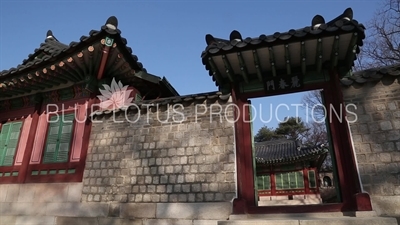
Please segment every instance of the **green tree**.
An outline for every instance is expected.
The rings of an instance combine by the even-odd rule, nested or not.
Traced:
[[[290,118],[285,118],[285,121],[279,123],[277,128],[275,130],[276,134],[282,136],[286,137],[288,139],[294,139],[302,141],[304,140],[307,130],[308,130],[305,123],[304,123],[300,117],[288,117]]]
[[[270,128],[265,125],[262,127],[261,127],[255,136],[254,139],[255,142],[261,142],[273,140],[281,138],[278,136],[273,128]]]

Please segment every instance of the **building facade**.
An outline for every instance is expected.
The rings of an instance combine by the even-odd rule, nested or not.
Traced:
[[[122,37],[115,17],[110,17],[101,29],[81,38],[80,42],[67,45],[60,43],[50,31],[45,41],[23,64],[0,73],[1,126],[0,145],[0,218],[3,224],[214,224],[239,224],[233,220],[258,215],[297,213],[330,213],[336,216],[351,213],[350,218],[341,218],[342,224],[357,221],[364,224],[396,224],[396,219],[370,216],[373,210],[380,215],[399,216],[399,165],[398,86],[399,66],[375,69],[352,74],[350,69],[364,37],[364,27],[352,18],[352,9],[348,9],[341,15],[326,24],[323,17],[315,15],[311,26],[282,33],[243,39],[238,31],[232,31],[229,41],[206,34],[207,47],[202,56],[203,63],[219,88],[217,92],[180,96],[166,79],[148,73]],[[358,119],[349,125],[350,115],[345,121],[333,120],[330,124],[330,152],[335,158],[335,171],[339,179],[332,183],[338,190],[340,201],[332,204],[279,205],[257,206],[257,196],[249,105],[251,98],[322,88],[325,102],[339,109],[350,103],[359,106],[352,116]],[[111,101],[117,88],[123,102]],[[312,224],[313,220],[302,220],[302,224]]]

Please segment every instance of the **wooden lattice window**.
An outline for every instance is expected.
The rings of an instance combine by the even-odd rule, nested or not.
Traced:
[[[257,178],[258,190],[270,190],[271,188],[271,186],[270,175],[261,175],[263,176],[258,176]]]
[[[311,170],[308,171],[309,183],[309,188],[316,188],[317,184],[316,186],[316,182],[315,171]]]
[[[58,116],[52,116],[49,121],[48,130],[43,160],[43,163],[53,163],[68,162],[69,153],[71,148],[71,141],[73,129],[74,119],[75,114],[71,113],[72,114],[65,114]]]
[[[295,172],[290,172],[280,173],[276,173],[275,176],[276,189],[297,189],[304,188],[304,181],[303,174],[301,171],[297,171]]]
[[[12,166],[14,161],[14,158],[16,151],[20,134],[22,123],[22,122],[18,121],[20,122],[11,122],[3,124],[1,128],[0,139],[0,166]]]

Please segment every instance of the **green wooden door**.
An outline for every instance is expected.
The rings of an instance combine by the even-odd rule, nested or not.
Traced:
[[[67,114],[58,117],[54,116],[50,118],[48,129],[47,137],[44,154],[43,163],[50,163],[67,162],[69,153],[72,135],[73,127],[74,114]]]
[[[22,125],[22,122],[13,122],[11,123],[7,123],[3,125],[1,130],[0,137],[0,166],[12,166],[17,147],[21,129]]]

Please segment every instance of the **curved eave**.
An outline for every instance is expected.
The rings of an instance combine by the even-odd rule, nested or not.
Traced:
[[[352,86],[357,86],[365,84],[371,82],[378,82],[382,80],[386,79],[390,82],[384,82],[384,85],[389,85],[393,83],[394,81],[400,77],[400,63],[393,65],[374,68],[356,72],[344,77],[340,80],[343,86],[347,87]]]
[[[269,165],[275,165],[293,163],[302,162],[310,160],[314,160],[318,162],[319,157],[324,156],[329,153],[327,149],[321,149],[319,150],[300,155],[289,157],[285,157],[274,159],[267,159],[259,157],[256,157],[256,163],[260,164]]]
[[[319,72],[324,69],[328,69],[340,67],[343,70],[350,70],[360,50],[358,47],[363,45],[364,33],[364,26],[353,20],[347,22],[339,21],[333,26],[329,26],[324,24],[315,30],[308,27],[283,33],[276,33],[273,35],[261,35],[257,38],[248,38],[241,40],[236,40],[221,42],[215,42],[209,45],[202,54],[202,62],[206,69],[213,78],[217,86],[232,82],[246,82],[256,80],[262,82],[264,78],[278,74],[289,75],[295,73],[300,73],[305,74],[310,71],[315,71]]]

